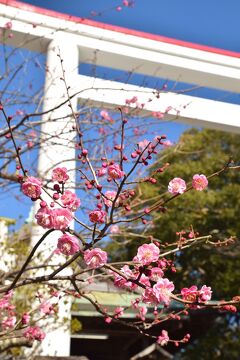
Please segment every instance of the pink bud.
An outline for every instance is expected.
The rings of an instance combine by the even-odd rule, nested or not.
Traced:
[[[56,200],[58,200],[60,196],[59,195],[58,193],[54,193],[53,195],[53,199]]]
[[[88,150],[84,149],[82,151],[82,155],[85,156],[89,155],[88,154]]]

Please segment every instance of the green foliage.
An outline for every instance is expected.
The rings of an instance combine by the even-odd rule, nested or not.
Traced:
[[[192,190],[168,203],[167,212],[163,214],[155,213],[153,217],[154,224],[153,235],[168,243],[176,241],[176,231],[187,230],[191,227],[201,235],[212,234],[214,240],[227,238],[231,236],[237,236],[240,232],[240,224],[238,220],[240,209],[240,197],[236,195],[240,193],[240,171],[229,170],[209,180],[209,186],[207,190],[200,192]],[[236,165],[240,158],[240,138],[236,135],[206,129],[202,131],[191,130],[183,134],[180,140],[180,144],[174,149],[168,149],[165,153],[170,166],[164,173],[159,176],[159,182],[166,189],[169,181],[175,177],[180,177],[191,183],[192,177],[195,173],[209,175],[224,167],[231,157]],[[182,271],[175,276],[179,287],[194,284],[201,284],[205,283],[215,289],[215,296],[224,297],[236,295],[239,291],[239,284],[237,277],[236,268],[240,266],[239,252],[240,248],[236,243],[226,249],[207,246],[200,246],[181,253],[177,258],[177,262]],[[145,184],[144,193],[147,197],[147,187],[151,186]],[[155,186],[156,196],[160,193],[159,188]]]
[[[210,179],[208,189],[201,192],[192,190],[174,199],[167,204],[167,211],[164,213],[157,211],[150,215],[154,225],[144,233],[160,240],[163,244],[176,242],[176,232],[192,228],[202,236],[211,234],[214,240],[223,239],[233,236],[237,237],[240,232],[240,223],[238,219],[240,208],[240,172],[235,170],[229,170]],[[138,201],[144,202],[145,208],[159,201],[163,193],[165,199],[172,196],[166,192],[169,181],[175,177],[180,177],[190,184],[194,174],[204,174],[208,176],[224,167],[231,157],[234,161],[233,165],[238,164],[240,157],[240,137],[236,135],[207,129],[201,131],[192,129],[182,135],[178,144],[163,151],[151,170],[163,165],[163,160],[171,165],[162,173],[158,175],[157,184],[142,183],[138,191]],[[174,278],[178,287],[205,284],[214,288],[216,297],[230,297],[239,293],[239,283],[235,269],[240,266],[240,248],[238,242],[226,248],[218,248],[208,245],[199,245],[177,254],[175,258],[179,271]],[[114,255],[114,259],[118,260],[125,259],[127,255],[133,257],[136,253],[137,247],[143,242],[147,242],[147,236],[142,238],[143,228],[133,230],[129,225],[126,234],[118,239],[119,247],[115,241],[107,246]],[[123,246],[122,245],[127,236],[132,241]],[[135,236],[130,236],[133,231]]]
[[[240,170],[229,170],[210,179],[208,189],[201,192],[192,190],[172,200],[167,203],[167,211],[164,213],[157,211],[148,216],[153,221],[153,225],[145,234],[161,240],[162,244],[177,242],[176,232],[192,228],[202,236],[211,234],[213,241],[222,240],[231,236],[239,237],[240,229],[239,215],[240,211]],[[171,164],[164,172],[159,174],[156,186],[145,182],[139,188],[137,202],[143,201],[145,208],[161,200],[161,194],[165,193],[162,198],[167,199],[172,196],[166,192],[169,181],[176,177],[181,177],[190,185],[194,174],[203,174],[208,176],[221,169],[228,163],[230,158],[233,159],[233,165],[240,165],[240,136],[236,135],[207,129],[201,131],[193,129],[184,133],[176,146],[167,149],[162,152],[150,172],[167,162]],[[239,277],[237,271],[240,267],[240,247],[237,240],[233,245],[220,248],[206,244],[195,246],[184,251],[180,251],[173,257],[178,271],[170,275],[176,286],[177,291],[184,287],[188,287],[194,284],[201,286],[205,284],[213,288],[213,298],[230,300],[232,296],[240,294]],[[236,340],[228,318],[217,320],[208,337],[196,340],[179,359],[239,359],[239,344]],[[133,241],[130,245],[117,247],[116,242],[110,245],[115,252],[116,260],[124,259],[127,254],[133,257],[136,253],[137,248],[141,242],[148,242],[147,238],[140,238],[144,230],[140,229],[134,232],[140,235],[139,238],[128,236]],[[127,234],[134,231],[128,227]],[[233,347],[229,350],[228,345]],[[136,206],[137,211],[140,206]]]

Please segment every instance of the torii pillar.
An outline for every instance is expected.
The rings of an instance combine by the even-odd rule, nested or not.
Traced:
[[[50,179],[51,170],[58,164],[61,167],[65,167],[69,170],[72,187],[75,183],[75,146],[74,139],[76,134],[74,130],[75,121],[70,110],[66,86],[70,88],[78,73],[79,56],[77,46],[67,39],[67,42],[63,37],[59,38],[57,37],[49,43],[47,51],[46,69],[44,93],[43,112],[50,111],[42,116],[41,133],[42,137],[38,160],[38,173],[44,179]],[[41,354],[51,356],[70,356],[70,335],[71,307],[70,300],[65,304],[65,299],[61,299],[58,305],[58,326],[50,319],[47,328],[46,337],[42,343]],[[46,249],[44,256],[48,257],[56,248],[58,235],[54,231],[46,240],[41,247]],[[34,225],[32,235],[32,243],[35,244],[44,233],[43,228]],[[77,110],[77,98],[75,97],[70,101],[74,112]],[[35,214],[40,204],[36,204],[34,214]],[[63,275],[70,271],[66,270],[60,273]],[[65,261],[64,256],[60,256],[60,260]]]

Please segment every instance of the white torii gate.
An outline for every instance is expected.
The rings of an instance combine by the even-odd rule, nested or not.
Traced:
[[[233,52],[185,42],[110,25],[71,16],[40,8],[12,0],[0,0],[0,25],[4,26],[7,21],[12,21],[13,27],[11,31],[14,35],[12,39],[7,40],[9,45],[20,47],[26,47],[32,50],[47,53],[48,59],[47,65],[52,77],[57,78],[62,76],[62,70],[56,56],[51,53],[53,48],[60,49],[61,55],[64,60],[64,67],[67,74],[71,74],[71,89],[80,92],[75,98],[80,99],[90,99],[93,106],[103,104],[114,107],[125,104],[126,94],[129,98],[137,93],[141,103],[145,103],[144,111],[150,114],[154,111],[164,111],[171,104],[172,110],[168,113],[174,120],[201,127],[205,126],[240,133],[239,121],[240,117],[240,107],[237,105],[185,95],[166,92],[161,94],[161,99],[156,99],[148,103],[149,93],[151,96],[156,89],[148,89],[137,86],[124,84],[117,82],[91,78],[78,73],[79,62],[91,63],[132,72],[135,68],[137,73],[213,88],[240,93],[240,53]],[[46,89],[48,89],[50,80],[47,76],[46,83]],[[55,104],[60,104],[54,91]],[[179,114],[177,118],[175,109],[179,109]],[[45,101],[45,108],[50,107]],[[48,97],[51,97],[48,90]]]
[[[213,88],[240,93],[240,53],[232,52],[189,43],[97,22],[55,12],[12,0],[0,0],[0,26],[4,27],[5,23],[11,20],[13,37],[6,40],[8,44],[17,47],[23,47],[47,54],[47,66],[43,110],[55,109],[53,113],[53,118],[63,118],[69,115],[69,106],[56,107],[66,99],[66,89],[61,79],[62,71],[60,61],[57,55],[60,51],[63,62],[67,84],[71,86],[70,94],[77,94],[72,101],[73,109],[77,110],[77,101],[90,100],[91,105],[95,107],[104,106],[108,107],[125,106],[125,98],[131,98],[137,94],[139,102],[145,104],[142,114],[150,114],[154,112],[165,112],[166,108],[173,107],[168,113],[168,118],[200,127],[204,126],[233,132],[240,133],[240,106],[232,104],[185,95],[168,92],[161,93],[160,100],[152,95],[157,90],[108,80],[97,79],[79,74],[78,70],[79,62],[91,63],[131,72],[135,68],[137,73]],[[69,146],[69,131],[72,125],[70,121],[66,122],[59,120],[56,129],[56,122],[49,121],[49,114],[45,114],[42,120],[42,131],[46,134],[51,134],[56,137],[54,146],[50,140],[42,145],[39,152],[39,172],[43,173],[56,163],[56,154],[64,161],[75,158],[75,151],[74,146]],[[43,354],[48,355],[69,355],[70,343],[70,334],[59,329],[55,332],[47,335],[51,343],[51,348],[45,348]],[[38,234],[34,234],[33,241],[38,239]],[[152,102],[148,101],[151,96]]]

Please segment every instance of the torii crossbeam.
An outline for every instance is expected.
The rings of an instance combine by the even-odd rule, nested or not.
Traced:
[[[13,38],[7,41],[11,46],[26,47],[32,50],[48,53],[54,42],[58,44],[65,62],[65,71],[73,74],[71,87],[79,91],[78,99],[90,99],[93,106],[98,106],[102,102],[109,106],[124,105],[126,96],[122,94],[122,90],[136,92],[140,91],[140,101],[145,104],[144,111],[148,113],[155,111],[164,111],[171,104],[172,110],[168,113],[177,121],[198,126],[207,126],[213,128],[240,133],[239,121],[240,117],[240,107],[237,105],[179,94],[167,93],[161,95],[161,101],[154,101],[147,104],[147,99],[154,90],[99,79],[93,84],[92,78],[84,76],[78,73],[78,62],[92,63],[122,70],[131,71],[135,70],[139,73],[192,84],[234,92],[240,92],[240,53],[213,48],[114,26],[59,13],[29,5],[13,0],[0,0],[0,24],[4,25],[10,19],[13,23]],[[67,57],[73,57],[73,52],[79,55],[71,63],[72,68],[66,69]],[[50,68],[54,67],[56,76],[60,75],[56,67],[56,58],[52,58],[53,64],[47,64]],[[177,120],[175,109],[179,110]]]

